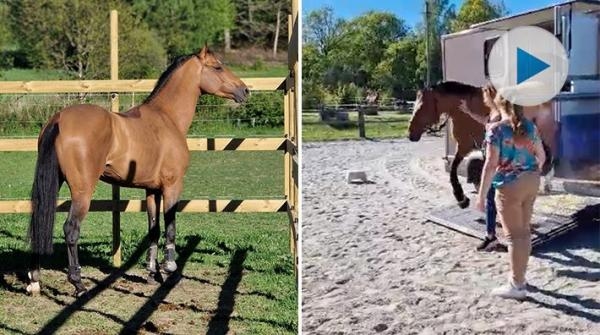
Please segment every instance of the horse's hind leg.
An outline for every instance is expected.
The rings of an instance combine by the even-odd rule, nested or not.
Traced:
[[[86,289],[81,280],[81,269],[78,257],[78,242],[80,235],[80,229],[81,223],[87,214],[89,210],[93,188],[92,186],[91,190],[72,194],[72,202],[69,214],[65,222],[63,227],[68,256],[69,265],[68,272],[68,281],[75,286],[75,295],[80,296],[86,292]]]
[[[149,246],[147,261],[148,261],[147,268],[149,272],[148,281],[150,283],[155,283],[155,277],[157,274],[157,265],[158,243],[160,235],[159,212],[160,211],[161,195],[160,191],[156,190],[146,190],[147,211],[148,217],[148,223],[150,247]]]
[[[71,155],[71,164],[65,164],[65,177],[70,189],[71,197],[71,207],[67,218],[63,226],[64,235],[66,244],[69,264],[68,273],[68,281],[75,286],[75,295],[79,296],[86,292],[86,288],[81,281],[81,270],[78,255],[78,242],[80,235],[80,227],[82,222],[88,213],[93,192],[98,181],[102,166],[101,164],[94,164],[94,161],[99,161],[98,157],[94,157],[76,152]]]

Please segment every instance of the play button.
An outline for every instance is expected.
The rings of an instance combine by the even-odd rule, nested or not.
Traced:
[[[550,67],[550,65],[543,61],[520,48],[517,48],[517,84],[520,84],[525,81],[541,72]]]
[[[493,46],[488,59],[488,69],[491,82],[502,95],[515,104],[527,106],[538,105],[551,99],[561,90],[568,75],[568,60],[566,52],[559,40],[555,38],[553,34],[539,27],[524,26],[512,29],[502,34]]]

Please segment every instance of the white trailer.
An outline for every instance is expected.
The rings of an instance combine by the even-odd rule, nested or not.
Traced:
[[[563,44],[569,57],[569,74],[563,90],[552,101],[555,120],[558,126],[556,137],[555,184],[566,191],[600,196],[600,0],[573,0],[540,9],[501,18],[473,25],[467,30],[442,36],[443,77],[445,81],[457,81],[481,87],[489,80],[486,71],[487,57],[496,39],[507,30],[520,26],[537,26],[552,32]],[[446,162],[451,162],[455,153],[455,142],[450,135],[452,125],[449,121],[446,131]],[[470,162],[466,161],[459,170],[462,175],[473,169],[466,169]]]

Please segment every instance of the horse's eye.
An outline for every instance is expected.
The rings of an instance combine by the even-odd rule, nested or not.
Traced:
[[[214,67],[215,69],[215,70],[219,71],[219,72],[223,70],[222,66],[218,65]]]

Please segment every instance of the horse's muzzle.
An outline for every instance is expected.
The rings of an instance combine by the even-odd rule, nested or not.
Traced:
[[[420,134],[409,134],[409,136],[408,137],[411,142],[418,142],[420,140],[421,136]]]
[[[237,103],[241,103],[246,101],[250,93],[249,89],[245,86],[244,86],[237,88],[233,93],[235,102]]]

